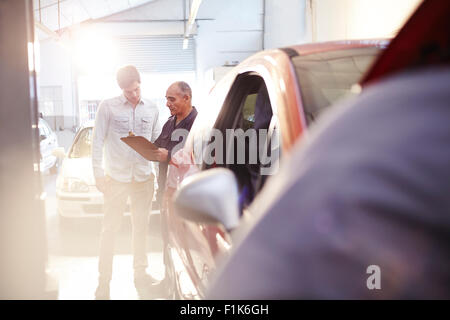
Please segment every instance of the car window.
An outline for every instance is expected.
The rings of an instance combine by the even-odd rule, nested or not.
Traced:
[[[189,153],[191,153],[195,165],[200,170],[203,164],[202,160],[203,158],[203,153],[211,135],[211,130],[220,112],[232,81],[232,77],[230,80],[225,81],[221,81],[220,86],[215,87],[211,92],[201,103],[199,112],[193,124],[185,144],[184,149]]]
[[[85,128],[81,130],[74,142],[71,149],[68,157],[71,158],[82,158],[91,157],[92,136],[93,132],[92,127],[88,127],[90,128]]]
[[[44,123],[44,127],[43,125],[45,132],[46,130],[46,134],[49,135],[53,132],[52,131],[49,126],[45,121]]]
[[[373,63],[382,49],[378,47],[365,47],[342,50],[324,52],[313,54],[296,56],[292,59],[296,72],[300,88],[304,110],[308,124],[310,124],[317,119],[324,110],[340,99],[352,96],[357,93],[352,91],[352,87],[360,81],[362,77]]]
[[[241,126],[244,130],[244,131],[254,127],[255,117],[255,109],[257,93],[253,93],[255,94],[250,94],[245,98],[244,103],[242,110],[242,120],[243,122]]]
[[[262,189],[267,177],[261,174],[261,168],[264,164],[261,160],[261,155],[266,155],[270,157],[270,153],[267,149],[271,147],[269,141],[269,128],[272,118],[272,108],[266,86],[265,81],[258,75],[254,74],[250,74],[239,77],[230,90],[223,107],[214,127],[222,132],[226,140],[223,153],[223,162],[203,166],[206,168],[212,167],[217,165],[227,167],[235,173],[238,183],[240,194],[240,206],[242,210],[251,203],[257,193]],[[234,130],[232,136],[226,133],[230,129]]]
[[[47,136],[45,132],[43,127],[41,126],[39,126],[39,135],[42,136]]]
[[[39,120],[39,125],[38,123],[39,130],[39,134],[48,137],[51,133],[51,131],[48,125],[43,119]]]

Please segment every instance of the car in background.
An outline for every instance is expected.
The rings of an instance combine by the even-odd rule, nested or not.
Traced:
[[[52,174],[57,173],[58,161],[57,157],[52,153],[58,146],[58,140],[56,135],[47,122],[43,118],[39,118],[38,127],[39,131],[40,149],[40,165],[39,167],[41,172],[44,172],[48,170]]]
[[[93,130],[93,122],[80,127],[66,155],[61,149],[58,156],[63,158],[60,171],[56,181],[56,188],[57,208],[60,218],[74,218],[97,217],[102,216],[103,208],[103,194],[96,188],[95,183],[92,166],[91,150]]]
[[[61,169],[56,181],[56,187],[57,209],[61,221],[69,222],[70,219],[83,218],[97,218],[103,216],[103,207],[104,201],[103,194],[96,187],[92,164],[92,145],[94,122],[90,121],[80,127],[67,153],[60,147],[55,153],[58,157],[62,159]],[[130,216],[130,207],[128,202],[125,212],[125,216]]]
[[[263,187],[268,177],[277,171],[278,157],[289,153],[294,143],[306,135],[310,126],[337,101],[357,95],[360,89],[359,82],[389,42],[385,40],[365,40],[361,41],[344,41],[301,45],[260,52],[250,57],[234,68],[214,87],[205,103],[205,108],[200,110],[183,149],[172,157],[173,164],[169,170],[166,208],[162,213],[167,286],[173,298],[196,299],[203,298],[211,273],[216,269],[219,257],[226,255],[233,244],[228,232],[239,225],[240,219],[245,219],[248,214],[247,208]],[[209,151],[208,147],[217,142],[217,136],[211,137],[212,129],[226,137],[228,130],[264,130],[268,133],[253,142],[245,140],[243,164],[237,161],[236,137],[224,140],[223,147],[216,150],[212,156],[213,161],[208,163],[202,160]],[[250,151],[256,145],[258,156],[261,152],[272,155],[269,162],[259,157],[252,164],[249,160]],[[218,177],[209,175],[209,168],[225,167],[231,175],[224,173]],[[196,175],[206,177],[200,184],[196,184]],[[175,203],[169,200],[175,193]],[[182,188],[176,191],[181,183]]]

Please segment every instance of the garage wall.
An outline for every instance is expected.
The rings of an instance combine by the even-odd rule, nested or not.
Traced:
[[[209,0],[203,1],[198,13],[198,34],[196,38],[197,52],[197,75],[200,85],[206,89],[211,87],[210,71],[214,69],[226,69],[218,67],[237,64],[253,54],[263,49],[263,0],[230,0],[226,1],[220,0]]]
[[[220,0],[204,0],[201,5],[197,17],[197,29],[193,32],[196,36],[198,71],[199,75],[211,67],[218,66],[235,61],[241,61],[251,54],[262,49],[263,0],[230,0],[226,1]],[[115,23],[120,21],[132,23],[138,21],[156,21],[168,25],[178,20],[181,27],[178,34],[184,34],[184,25],[182,20],[189,17],[189,1],[185,1],[185,6],[182,0],[160,0],[101,20]],[[135,32],[154,32],[150,28],[144,29],[141,28]],[[186,13],[182,14],[185,8]]]
[[[263,0],[227,0],[204,0],[201,5],[197,17],[197,22],[192,31],[195,39],[196,47],[195,53],[196,59],[197,87],[205,90],[196,93],[198,97],[204,96],[209,91],[208,72],[213,68],[229,64],[239,63],[252,54],[263,49]],[[101,19],[95,25],[97,31],[114,36],[122,35],[183,35],[185,29],[183,20],[189,18],[189,0],[158,0],[139,7]],[[68,53],[52,40],[41,41],[41,69],[39,86],[62,85],[64,93],[64,115],[68,118],[77,115],[75,111],[79,106],[73,107],[70,61]]]
[[[287,45],[314,41],[331,41],[336,40],[391,37],[395,34],[421,2],[421,0],[300,0],[265,0],[265,19],[264,48],[282,47]]]
[[[51,98],[54,97],[54,116],[45,117],[54,130],[60,127],[70,128],[74,125],[73,117],[76,113],[74,106],[74,99],[72,81],[71,58],[67,51],[59,44],[52,39],[48,39],[40,42],[40,68],[37,79],[38,89],[38,95],[40,107],[42,103],[50,103]]]
[[[263,48],[263,0],[230,0],[226,1],[220,0],[204,0],[201,5],[197,15],[197,24],[193,31],[195,35],[196,49],[196,69],[200,88],[206,81],[206,75],[210,69],[221,66],[239,63],[249,56]],[[149,32],[154,33],[153,28],[142,28],[137,25],[137,21],[153,21],[167,26],[174,23],[179,23],[178,34],[184,34],[184,24],[181,20],[189,18],[189,1],[179,0],[159,0],[137,8],[101,20],[107,22],[125,22],[128,27],[136,23],[136,32]]]
[[[307,0],[265,0],[265,21],[264,44],[264,48],[267,49],[282,47],[290,45],[311,42],[311,36],[309,16],[308,13]]]
[[[236,0],[230,0],[225,2],[222,0],[210,0],[203,1],[198,14],[198,35],[197,40],[199,60],[203,61],[200,70],[214,66],[218,66],[235,62],[240,62],[252,54],[262,49],[263,15],[263,0],[248,0],[244,1]]]
[[[196,27],[193,31],[196,44],[196,57],[197,87],[202,88],[204,92],[197,92],[198,97],[206,94],[211,85],[211,72],[225,65],[232,65],[240,62],[257,51],[312,41],[326,41],[344,39],[387,37],[393,35],[422,0],[263,0],[262,0],[204,0],[201,5],[197,17]],[[148,4],[105,18],[95,25],[113,35],[152,35],[165,34],[182,35],[184,31],[184,19],[188,17],[189,0],[158,0]],[[69,128],[73,125],[72,116],[77,116],[76,93],[72,87],[72,74],[70,66],[70,56],[57,44],[51,40],[41,41],[41,70],[38,81],[38,86],[62,86],[63,112],[57,116],[64,114],[64,127]]]
[[[333,0],[308,0],[313,8],[313,21],[315,21],[313,31],[313,40],[318,41],[325,41],[347,39],[378,38],[393,37],[407,19],[421,2],[421,0],[341,0],[337,1]]]

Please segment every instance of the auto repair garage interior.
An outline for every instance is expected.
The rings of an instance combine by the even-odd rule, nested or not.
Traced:
[[[417,0],[197,0],[3,0],[0,4],[0,62],[1,148],[1,226],[0,299],[93,300],[98,282],[98,263],[102,218],[101,203],[81,205],[69,204],[62,192],[71,190],[80,193],[96,187],[89,177],[64,176],[63,162],[75,157],[85,158],[90,156],[90,143],[78,150],[76,143],[93,137],[81,134],[86,127],[92,127],[101,101],[123,94],[116,81],[116,71],[120,66],[135,65],[141,75],[141,95],[157,106],[161,127],[170,116],[165,90],[176,81],[185,81],[192,88],[192,105],[196,107],[200,116],[209,112],[210,91],[247,59],[264,51],[296,45],[359,41],[367,46],[365,54],[373,55],[373,60],[359,60],[364,69],[358,77],[363,76],[380,51],[385,49],[422,2]],[[177,286],[187,286],[178,293],[161,288],[147,293],[136,290],[133,280],[133,258],[130,217],[125,215],[116,241],[110,299],[115,300],[206,298],[202,290],[209,287],[204,277],[193,281],[189,270],[178,274]],[[162,280],[166,272],[161,228],[163,223],[159,207],[154,206],[150,214],[147,242],[148,272],[154,279]],[[87,165],[75,168],[73,175],[90,173],[90,158]],[[269,54],[264,58],[273,65],[281,62]],[[192,255],[193,264],[202,263],[202,258]],[[360,91],[355,77],[351,91]],[[219,245],[229,238],[217,236]],[[280,83],[285,90],[291,90],[290,84]],[[202,266],[204,275],[214,272]],[[266,85],[271,98],[275,92]],[[278,50],[289,56],[289,49]],[[329,92],[332,101],[337,92]],[[298,81],[308,82],[299,74]],[[176,259],[183,260],[184,256],[180,253]]]

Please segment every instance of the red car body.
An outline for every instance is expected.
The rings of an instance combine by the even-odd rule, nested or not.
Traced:
[[[214,89],[211,93],[208,107],[212,109],[211,114],[195,123],[190,135],[191,141],[196,131],[202,130],[202,126],[217,127],[223,126],[223,119],[233,108],[231,96],[236,88],[235,84],[243,77],[254,75],[261,78],[266,84],[271,103],[280,129],[282,154],[287,154],[295,142],[307,133],[310,122],[305,111],[308,107],[307,87],[302,86],[301,76],[294,66],[295,57],[311,57],[316,54],[323,55],[344,50],[361,49],[373,47],[381,48],[385,45],[385,41],[346,41],[317,44],[309,44],[274,50],[264,51],[254,55],[243,62],[227,75]],[[210,275],[220,261],[219,257],[228,251],[232,245],[229,235],[222,225],[189,221],[174,212],[173,203],[169,201],[163,213],[165,234],[166,268],[176,297],[186,299],[202,298]],[[388,47],[368,70],[359,82],[363,88],[393,74],[414,68],[449,64],[448,47],[449,47],[450,5],[449,1],[426,0],[415,12]],[[195,157],[189,137],[185,148],[186,154]],[[181,178],[188,168],[179,166]],[[175,189],[168,191],[168,200]],[[200,170],[198,165],[193,171]],[[241,220],[246,218],[245,211]]]
[[[365,40],[363,41],[347,41],[300,45],[281,49],[262,51],[250,57],[234,68],[213,88],[206,102],[208,112],[204,113],[200,112],[192,128],[183,152],[191,158],[191,163],[177,166],[179,171],[201,171],[202,165],[192,165],[194,156],[193,141],[195,134],[207,128],[224,126],[224,119],[235,113],[233,103],[238,99],[240,86],[246,87],[246,78],[261,81],[265,84],[272,108],[272,122],[279,130],[281,139],[280,143],[283,154],[288,154],[293,144],[307,132],[309,123],[305,111],[306,103],[299,78],[299,71],[292,59],[306,59],[310,57],[333,60],[342,54],[343,59],[347,59],[346,52],[350,58],[354,52],[357,56],[359,51],[369,51],[370,57],[365,58],[360,76],[354,74],[353,84],[357,83],[370,65],[369,60],[374,59],[387,44],[387,40]],[[189,299],[198,299],[203,297],[211,273],[217,266],[221,257],[231,248],[232,244],[228,233],[223,226],[189,221],[176,214],[171,201],[168,201],[176,190],[176,185],[166,191],[165,207],[162,211],[162,225],[163,229],[166,273],[170,283],[171,292],[174,298]],[[176,174],[182,179],[184,172]],[[347,92],[352,88],[348,85]]]

